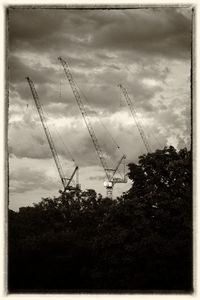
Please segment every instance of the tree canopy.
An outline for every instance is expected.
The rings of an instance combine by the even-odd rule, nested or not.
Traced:
[[[128,175],[132,183],[131,188],[120,197],[112,200],[104,197],[93,190],[82,191],[78,192],[72,191],[54,198],[45,198],[33,207],[26,207],[20,208],[19,212],[9,211],[8,258],[8,285],[10,292],[79,292],[107,292],[114,291],[118,292],[159,291],[171,291],[192,292],[192,163],[191,152],[185,148],[178,151],[172,146],[139,157],[138,164],[130,163]]]

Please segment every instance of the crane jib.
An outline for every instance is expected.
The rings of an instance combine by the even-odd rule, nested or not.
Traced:
[[[48,143],[58,171],[60,178],[61,181],[65,191],[67,187],[68,187],[72,180],[75,173],[77,169],[77,166],[75,169],[66,186],[64,173],[54,144],[51,134],[46,123],[46,122],[43,110],[41,104],[40,104],[38,95],[33,82],[29,77],[26,77],[27,80],[31,90],[34,101],[36,105],[41,122],[47,138]]]
[[[119,84],[119,86],[129,107],[132,115],[135,121],[136,125],[141,137],[145,147],[147,151],[147,152],[151,152],[151,148],[148,141],[144,131],[141,124],[140,123],[137,117],[137,114],[132,102],[126,89],[122,84]]]
[[[64,61],[61,57],[57,58],[59,59],[62,65],[67,78],[69,82],[73,92],[78,105],[81,112],[83,116],[85,123],[87,127],[92,140],[97,153],[99,157],[101,163],[105,172],[107,179],[110,180],[110,175],[107,171],[108,168],[103,153],[96,137],[95,133],[91,124],[88,116],[83,103],[81,97],[74,81],[72,75],[70,71],[69,66],[66,61]]]

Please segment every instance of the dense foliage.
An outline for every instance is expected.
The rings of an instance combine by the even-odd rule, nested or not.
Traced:
[[[150,290],[159,291],[169,291],[192,292],[192,168],[191,153],[186,148],[178,151],[171,147],[152,153],[141,156],[137,164],[129,164],[129,171],[128,175],[132,182],[131,189],[115,200],[104,198],[93,190],[82,191],[78,194],[73,191],[53,199],[47,198],[32,207],[22,207],[19,212],[9,211],[9,246],[8,283],[10,292],[52,292],[106,292],[125,292],[142,292]]]

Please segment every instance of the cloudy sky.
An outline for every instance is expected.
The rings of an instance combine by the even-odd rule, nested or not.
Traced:
[[[58,195],[58,190],[62,187],[27,81],[24,77],[28,76],[33,80],[46,115],[48,125],[53,137],[63,168],[68,176],[73,172],[74,167],[73,158],[80,167],[79,178],[82,189],[92,188],[105,195],[103,184],[105,175],[70,87],[59,61],[58,56],[68,61],[75,80],[80,89],[86,109],[110,168],[116,164],[124,152],[127,156],[127,162],[137,162],[138,156],[146,152],[145,148],[125,100],[118,86],[121,82],[127,90],[131,98],[139,120],[143,127],[152,151],[170,144],[178,148],[190,147],[191,98],[190,92],[191,40],[191,25],[192,13],[191,8],[172,8],[160,7],[154,8],[94,10],[74,9],[23,9],[17,8],[9,9],[8,20],[8,56],[9,78],[9,121],[8,140],[9,150],[10,208],[16,210],[20,207],[40,201],[41,197]],[[130,187],[130,183],[115,185],[114,196],[118,196]],[[113,138],[120,148],[119,152]]]

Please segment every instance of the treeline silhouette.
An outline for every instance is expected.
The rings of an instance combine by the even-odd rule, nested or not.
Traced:
[[[29,293],[40,292],[72,293],[87,292],[101,293],[105,292],[118,293],[128,293],[153,291],[190,293],[193,289],[192,266],[193,241],[192,236],[192,165],[191,152],[184,148],[179,151],[171,146],[140,157],[137,164],[130,163],[128,175],[132,182],[132,187],[120,197],[113,200],[104,198],[93,190],[82,191],[78,194],[73,191],[54,198],[46,198],[32,207],[21,207],[18,213],[9,209],[8,220],[8,288],[10,293],[25,292]]]

